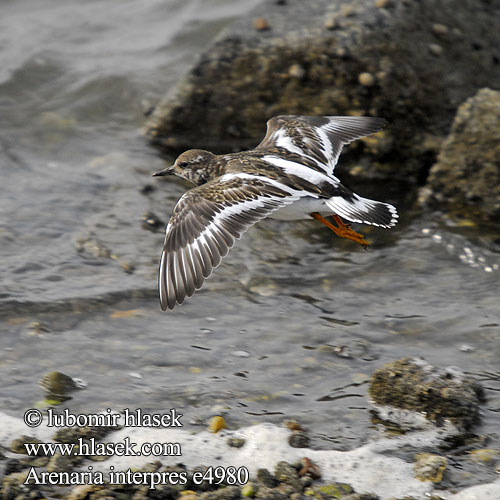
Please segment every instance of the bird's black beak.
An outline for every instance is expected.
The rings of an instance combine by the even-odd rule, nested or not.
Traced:
[[[152,174],[152,176],[163,176],[170,175],[174,174],[174,167],[173,165],[163,169]]]

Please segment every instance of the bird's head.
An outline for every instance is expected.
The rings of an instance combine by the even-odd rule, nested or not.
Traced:
[[[178,157],[173,165],[168,167],[153,174],[153,176],[162,176],[174,174],[191,182],[196,185],[201,185],[207,182],[213,177],[214,171],[214,167],[213,162],[215,155],[208,151],[196,149],[192,149],[183,153]]]

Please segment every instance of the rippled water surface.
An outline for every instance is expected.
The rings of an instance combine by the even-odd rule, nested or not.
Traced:
[[[161,313],[156,295],[156,272],[164,234],[143,228],[142,217],[148,210],[165,222],[186,184],[179,180],[152,180],[150,174],[164,165],[141,135],[145,112],[180,78],[198,54],[231,18],[251,8],[257,1],[91,1],[20,0],[3,2],[0,8],[0,252],[2,267],[0,297],[0,379],[0,409],[17,416],[44,396],[39,382],[45,373],[56,370],[88,382],[87,389],[76,392],[67,404],[74,412],[129,407],[180,408],[193,424],[222,412],[231,426],[296,417],[312,430],[315,446],[346,449],[366,440],[369,426],[367,378],[381,364],[406,356],[422,356],[438,366],[455,365],[478,376],[489,390],[482,431],[498,446],[500,391],[499,245],[478,227],[458,226],[437,215],[430,219],[412,211],[412,197],[400,186],[365,186],[352,180],[361,194],[377,196],[398,205],[402,222],[392,231],[362,228],[373,244],[369,251],[337,238],[319,223],[264,221],[247,233],[200,292],[175,312]]]

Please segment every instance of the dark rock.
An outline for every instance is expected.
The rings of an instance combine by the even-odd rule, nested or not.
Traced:
[[[201,494],[198,498],[205,500],[237,500],[241,498],[241,491],[240,487],[236,486],[226,486],[228,487],[221,488],[215,491],[207,492]]]
[[[272,488],[276,486],[278,483],[278,481],[267,469],[261,468],[257,470],[257,479],[259,486],[263,486],[268,488]]]
[[[309,445],[309,438],[307,434],[305,432],[301,431],[292,431],[290,435],[289,434],[288,442],[291,447],[298,448],[307,448]]]
[[[78,439],[82,437],[83,441],[93,438],[96,440],[100,440],[110,432],[120,429],[120,426],[97,426],[95,427],[85,427],[63,428],[57,431],[53,438],[55,442],[64,443],[77,443]]]
[[[415,475],[420,481],[428,481],[436,483],[441,482],[444,473],[447,467],[447,460],[444,456],[428,453],[420,453],[416,455],[414,467]]]
[[[156,188],[154,185],[150,184],[144,184],[140,189],[140,193],[147,196],[156,190]]]
[[[283,492],[276,488],[271,488],[262,486],[264,487],[259,487],[255,497],[259,500],[288,500],[289,496],[287,493]]]
[[[316,498],[318,500],[338,499],[343,498],[347,495],[354,493],[353,488],[349,485],[345,483],[335,482],[320,486],[316,486],[307,491],[307,496]]]
[[[45,498],[38,486],[32,484],[28,486],[24,484],[27,475],[27,471],[10,474],[5,476],[2,481],[0,491],[0,498],[3,500],[36,500]]]
[[[142,222],[142,227],[153,232],[158,232],[156,231],[164,230],[165,224],[162,220],[153,213],[148,211],[149,212],[144,213],[141,218]]]
[[[238,438],[232,437],[227,440],[227,442],[228,446],[236,448],[240,448],[244,446],[246,441],[242,438]]]
[[[500,65],[493,62],[499,58],[497,21],[500,16],[500,3],[471,0],[422,0],[418,2],[355,0],[347,4],[342,0],[288,0],[286,9],[273,2],[266,2],[228,27],[204,53],[183,81],[157,107],[147,125],[147,134],[152,142],[168,152],[198,147],[220,152],[255,147],[264,135],[266,119],[279,114],[334,115],[358,114],[381,116],[389,120],[390,126],[382,133],[351,145],[342,163],[352,167],[356,161],[356,172],[383,178],[397,177],[415,182],[425,176],[438,151],[439,139],[447,133],[457,106],[480,87],[500,81]],[[272,29],[256,32],[253,19],[263,17]]]
[[[47,465],[47,471],[52,472],[71,471],[76,466],[82,463],[84,458],[83,456],[75,455],[63,455],[59,453],[55,453],[50,459]]]
[[[466,429],[478,422],[480,417],[479,404],[484,398],[482,387],[475,381],[466,377],[456,369],[439,369],[420,359],[405,358],[385,365],[373,373],[369,390],[371,396],[376,404],[387,405],[417,412],[423,412],[427,418],[439,424],[446,419],[458,426]]]
[[[352,494],[345,496],[341,497],[341,500],[380,500],[380,497],[376,495],[371,493],[366,493],[358,494],[354,493],[356,494]],[[404,500],[406,499],[402,499],[400,500]],[[413,499],[409,499],[407,500],[411,500]]]
[[[6,460],[6,462],[4,466],[4,474],[7,475],[18,472],[22,471],[25,467],[23,463],[17,459],[13,458],[11,458]]]
[[[277,480],[281,483],[285,483],[290,485],[297,491],[302,491],[303,485],[299,477],[297,469],[288,463],[284,461],[279,461],[275,468],[275,476]]]
[[[42,377],[40,383],[46,391],[46,398],[49,399],[61,402],[70,398],[66,395],[80,388],[78,386],[72,378],[60,372],[54,371],[48,373]]]
[[[466,100],[458,109],[450,134],[443,145],[437,161],[431,168],[426,187],[422,192],[421,202],[446,207],[449,212],[498,224],[500,217],[500,92],[487,89],[482,89],[474,96]]]
[[[10,445],[10,449],[15,453],[24,454],[28,454],[25,445],[29,443],[38,444],[42,442],[38,439],[31,436],[23,435],[13,440]],[[41,450],[40,449],[38,455],[42,455]]]

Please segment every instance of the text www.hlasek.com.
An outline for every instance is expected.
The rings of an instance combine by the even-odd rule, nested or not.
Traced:
[[[158,442],[154,443],[146,442],[139,446],[138,444],[130,441],[130,438],[126,437],[122,441],[114,443],[108,443],[96,442],[94,438],[87,439],[79,438],[76,443],[24,443],[28,455],[35,456],[42,455],[47,456],[51,456],[57,453],[64,455],[89,456],[89,455],[100,456],[182,456],[181,447],[179,443]]]

